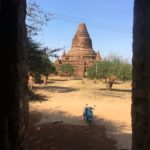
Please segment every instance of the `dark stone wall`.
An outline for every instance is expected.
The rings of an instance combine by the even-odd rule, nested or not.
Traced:
[[[132,150],[149,150],[150,148],[150,1],[148,0],[135,0],[134,5],[134,17],[133,38],[133,71],[132,92],[133,90],[132,97],[132,128],[133,132],[132,141]]]
[[[26,55],[26,51],[25,47],[26,35],[25,21],[26,9],[26,0],[0,0],[0,67],[1,71],[0,76],[0,84],[1,88],[0,95],[0,150],[20,150],[27,149],[25,140],[28,120],[28,100],[26,92],[27,90],[27,78]]]

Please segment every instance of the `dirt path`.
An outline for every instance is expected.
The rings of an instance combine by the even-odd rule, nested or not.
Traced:
[[[34,124],[39,121],[42,114],[33,112],[31,114],[30,112],[29,130],[28,141],[29,145],[28,149],[33,150],[118,150],[115,145],[116,143],[115,141],[107,137],[105,133],[105,128],[101,126],[89,126],[75,125],[59,123],[46,123],[38,125],[35,126]]]
[[[46,86],[36,85],[35,88],[36,92],[47,96],[48,100],[42,103],[38,102],[30,102],[30,112],[41,112],[42,114],[41,118],[36,125],[42,125],[46,123],[50,123],[51,121],[58,120],[62,120],[66,124],[76,125],[81,126],[87,126],[82,117],[83,109],[86,103],[92,106],[96,105],[94,113],[95,118],[94,119],[94,125],[97,126],[101,126],[101,125],[105,127],[107,131],[107,136],[112,138],[118,142],[116,144],[119,149],[130,149],[131,143],[131,119],[130,115],[131,99],[131,91],[130,83],[115,84],[112,91],[105,91],[105,84],[99,81],[95,84],[91,81],[86,80],[83,84],[81,80],[71,80],[67,81],[59,78],[52,79],[51,77],[51,81]]]

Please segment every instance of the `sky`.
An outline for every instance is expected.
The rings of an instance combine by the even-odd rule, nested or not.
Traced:
[[[102,58],[106,57],[111,54],[114,53],[126,59],[131,63],[132,57],[132,37],[133,15],[133,0],[35,0],[38,5],[46,12],[53,14],[52,19],[48,22],[47,26],[43,26],[43,31],[35,38],[44,45],[42,46],[47,46],[52,49],[55,48],[60,48],[65,47],[66,53],[71,47],[72,40],[78,27],[79,23],[85,23],[87,27],[89,33],[92,40],[93,49],[100,52]],[[57,54],[61,56],[62,51]]]

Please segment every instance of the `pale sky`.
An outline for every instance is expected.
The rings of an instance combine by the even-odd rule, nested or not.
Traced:
[[[66,52],[70,49],[72,40],[79,24],[82,22],[86,24],[89,33],[92,40],[93,48],[95,51],[99,50],[102,58],[103,58],[112,53],[112,52],[117,54],[131,61],[132,57],[132,37],[133,15],[133,0],[35,0],[38,5],[45,11],[53,14],[53,19],[49,21],[48,25],[44,27],[42,33],[37,37],[38,41],[42,43],[44,46],[48,46],[51,48],[60,48],[66,46],[65,50]]]

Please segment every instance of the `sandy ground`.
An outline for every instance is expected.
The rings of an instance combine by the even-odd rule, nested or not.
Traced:
[[[94,112],[94,125],[102,125],[106,128],[107,136],[117,141],[117,147],[120,149],[126,149],[130,150],[131,144],[131,103],[131,83],[127,82],[119,84],[114,85],[111,91],[105,90],[105,85],[102,81],[98,81],[94,85],[93,81],[87,80],[82,84],[82,80],[74,80],[50,77],[50,79],[47,85],[34,85],[34,90],[38,93],[47,96],[48,100],[43,102],[30,102],[30,112],[42,112],[42,116],[40,120],[37,124],[42,124],[52,122],[56,120],[62,120],[63,123],[75,125],[88,125],[83,119],[82,115],[85,104],[92,106],[96,105]]]

